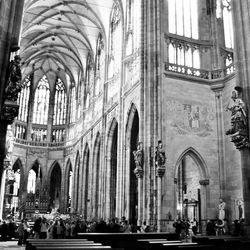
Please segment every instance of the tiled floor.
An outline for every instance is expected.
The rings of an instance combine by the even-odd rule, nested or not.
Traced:
[[[17,245],[17,241],[6,241],[4,242],[0,241],[0,250],[9,250],[7,249],[16,250],[25,250],[25,246],[19,246]]]

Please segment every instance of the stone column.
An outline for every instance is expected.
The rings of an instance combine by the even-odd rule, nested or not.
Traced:
[[[218,135],[217,139],[218,147],[218,170],[220,185],[220,192],[219,196],[225,198],[226,198],[226,189],[225,160],[225,131],[224,126],[223,115],[224,109],[223,111],[222,92],[224,87],[224,83],[220,83],[215,85],[211,86],[211,88],[215,93],[216,114],[216,118]]]
[[[160,166],[156,168],[156,175],[158,179],[157,184],[158,188],[157,197],[157,232],[160,232],[161,230],[161,220],[162,210],[161,212],[162,204],[162,198],[161,200],[162,194],[162,178],[165,172],[165,168],[164,166]]]
[[[134,172],[138,180],[138,212],[137,225],[140,226],[142,225],[142,221],[143,215],[142,211],[143,205],[143,170],[144,169],[136,167],[138,168],[135,168]]]
[[[0,218],[2,221],[3,209],[4,199],[5,187],[6,171],[6,169],[4,169],[2,175],[0,194]]]
[[[234,27],[235,43],[235,61],[237,73],[236,78],[237,85],[242,88],[243,96],[242,100],[246,103],[248,110],[248,132],[249,130],[250,118],[249,114],[250,106],[250,50],[250,38],[249,34],[250,26],[250,19],[249,12],[250,0],[232,0],[233,22]],[[250,153],[249,148],[244,148],[240,150],[241,154],[242,183],[244,205],[245,217],[245,223],[247,234],[250,235],[250,188],[249,190],[250,182],[250,170],[249,166],[250,158]]]

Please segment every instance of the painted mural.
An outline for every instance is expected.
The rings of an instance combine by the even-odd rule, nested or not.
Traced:
[[[175,130],[179,134],[183,135],[190,134],[194,134],[198,136],[205,137],[209,135],[214,131],[213,124],[215,120],[215,112],[212,108],[207,105],[192,103],[187,102],[183,103],[176,100],[168,100],[167,103],[167,109],[168,117],[170,117],[170,127]]]

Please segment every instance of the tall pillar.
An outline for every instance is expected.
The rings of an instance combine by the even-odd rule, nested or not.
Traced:
[[[243,99],[247,106],[248,110],[248,130],[249,132],[250,117],[249,113],[250,109],[250,38],[249,34],[250,26],[250,19],[249,12],[250,0],[232,0],[233,21],[234,27],[235,43],[235,60],[237,73],[236,78],[237,85],[241,87],[243,95]],[[240,150],[241,154],[242,181],[242,187],[244,204],[245,218],[245,222],[247,234],[250,235],[250,177],[250,170],[249,166],[250,158],[250,153],[249,148],[244,148]]]
[[[237,85],[241,87],[243,95],[243,99],[247,106],[248,110],[248,132],[249,130],[250,118],[249,114],[250,106],[250,38],[249,34],[250,26],[250,19],[249,12],[250,0],[232,0],[233,22],[234,27],[235,43],[235,55],[234,55],[237,73],[236,78]],[[250,170],[249,166],[250,158],[250,153],[249,148],[244,148],[240,150],[241,154],[242,183],[243,198],[244,202],[245,220],[246,230],[248,235],[250,235],[250,177]]]
[[[143,215],[142,211],[143,205],[143,170],[144,169],[136,167],[138,168],[135,168],[134,172],[138,180],[138,212],[137,225],[140,226],[142,225]]]
[[[162,208],[162,178],[165,173],[165,166],[166,158],[165,153],[162,147],[162,141],[158,141],[158,145],[156,148],[155,157],[156,175],[158,180],[157,181],[157,223],[157,232],[160,232],[161,230]]]
[[[214,91],[215,95],[216,113],[217,130],[218,132],[217,140],[218,148],[218,156],[219,170],[218,175],[219,173],[220,189],[220,195],[219,193],[220,198],[226,199],[226,185],[225,164],[225,131],[224,127],[223,114],[224,110],[222,98],[222,93],[224,86],[223,82],[219,84],[214,85],[210,88]]]
[[[161,232],[161,228],[162,212],[162,182],[162,178],[165,172],[165,168],[164,166],[160,166],[156,168],[156,174],[158,179],[157,184],[158,184],[157,191],[157,232]]]

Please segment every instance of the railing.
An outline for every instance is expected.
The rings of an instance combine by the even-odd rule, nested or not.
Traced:
[[[20,144],[29,146],[42,147],[63,147],[65,146],[65,142],[46,142],[30,141],[26,140],[17,138],[14,138],[14,142]]]
[[[170,63],[165,63],[165,71],[173,72],[177,73],[194,77],[204,79],[211,80],[215,79],[219,79],[232,74],[235,72],[235,66],[236,65],[232,64],[228,66],[224,69],[220,69],[211,71],[184,66]]]

